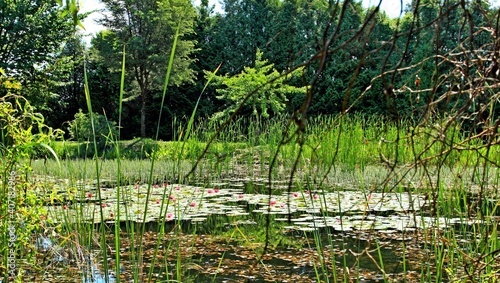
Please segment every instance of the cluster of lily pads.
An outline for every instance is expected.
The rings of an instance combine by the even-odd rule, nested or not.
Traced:
[[[336,191],[332,192],[312,191],[296,191],[274,195],[245,193],[243,187],[221,188],[209,188],[171,184],[149,185],[132,185],[109,188],[101,188],[99,193],[93,185],[82,186],[85,193],[70,203],[56,206],[47,206],[48,214],[54,222],[67,221],[86,221],[96,223],[100,223],[100,210],[102,209],[105,222],[115,222],[119,212],[121,221],[126,220],[139,222],[182,221],[202,222],[212,215],[223,215],[236,217],[259,213],[291,216],[279,218],[277,220],[291,220],[291,225],[286,228],[301,230],[313,230],[328,226],[340,231],[373,229],[398,231],[433,226],[436,221],[446,222],[447,221],[417,215],[427,204],[423,195],[404,193],[384,193],[353,191]],[[118,189],[120,193],[120,201],[118,202]]]

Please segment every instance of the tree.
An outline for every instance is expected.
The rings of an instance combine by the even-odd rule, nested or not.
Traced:
[[[65,8],[58,6],[57,1],[33,0],[5,0],[0,2],[0,67],[10,74],[19,76],[33,73],[33,68],[43,68],[44,66],[53,62],[58,53],[58,50],[75,28]]]
[[[234,113],[238,107],[242,104],[250,106],[253,115],[267,117],[269,116],[268,110],[270,109],[275,114],[284,110],[286,105],[285,102],[288,101],[287,95],[297,95],[306,93],[306,87],[296,87],[287,84],[287,79],[300,75],[302,70],[298,69],[287,76],[280,74],[277,70],[273,68],[274,64],[269,64],[267,60],[262,59],[263,53],[258,49],[256,53],[255,67],[245,67],[241,73],[232,77],[215,75],[213,72],[207,72],[207,76],[212,78],[217,85],[224,86],[216,90],[220,94],[217,99],[223,99],[229,102],[223,111],[215,114],[213,119],[215,119]]]
[[[221,1],[225,14],[221,16],[217,20],[217,24],[213,30],[213,39],[210,43],[212,49],[217,51],[214,55],[216,62],[222,63],[220,72],[232,75],[239,73],[246,66],[251,66],[255,60],[256,49],[267,51],[266,45],[274,35],[271,26],[273,16],[276,10],[276,6],[273,1],[265,0],[225,0]]]
[[[100,52],[101,58],[110,63],[110,67],[120,68],[123,46],[126,46],[126,71],[131,73],[137,88],[134,94],[129,99],[140,98],[140,136],[146,137],[147,113],[148,104],[152,98],[160,94],[175,36],[177,31],[178,37],[170,81],[172,85],[178,86],[186,82],[192,82],[195,74],[191,67],[194,60],[190,56],[194,50],[194,41],[185,39],[186,36],[192,33],[196,13],[191,3],[187,0],[103,0],[110,14],[102,20],[102,24],[110,29],[112,40],[107,42],[108,46],[101,46]]]

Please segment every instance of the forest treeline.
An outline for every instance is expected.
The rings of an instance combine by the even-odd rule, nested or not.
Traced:
[[[445,0],[415,0],[404,8],[399,18],[390,18],[376,6],[367,9],[355,1],[295,0],[221,0],[223,13],[216,13],[206,0],[196,7],[188,0],[103,0],[108,11],[100,23],[107,28],[93,37],[89,45],[84,41],[71,13],[56,1],[9,0],[0,2],[0,67],[2,71],[0,94],[13,93],[22,94],[42,113],[50,127],[65,129],[80,109],[87,110],[84,89],[86,76],[93,110],[117,122],[122,62],[125,57],[125,80],[121,138],[152,137],[159,121],[161,125],[159,139],[172,139],[172,120],[189,119],[198,99],[202,94],[196,115],[201,119],[223,119],[234,112],[235,105],[243,101],[248,104],[237,111],[242,117],[257,114],[269,117],[285,112],[298,120],[307,115],[358,113],[362,115],[375,115],[396,121],[403,119],[417,122],[432,113],[439,117],[454,115],[475,124],[485,123],[496,114],[496,80],[499,75],[498,8],[493,8],[485,1]],[[158,120],[166,73],[174,42],[175,52],[161,121]],[[242,99],[265,84],[270,86],[249,100]],[[89,14],[78,14],[80,21]],[[214,79],[201,94],[210,78]]]

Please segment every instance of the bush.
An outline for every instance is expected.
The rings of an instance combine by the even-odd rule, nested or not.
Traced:
[[[75,119],[69,123],[69,131],[71,139],[80,142],[92,142],[93,138],[92,123],[90,115],[87,113],[83,113],[81,109],[75,115]],[[95,133],[95,137],[98,149],[100,150],[105,148],[107,140],[117,136],[118,130],[115,122],[107,120],[106,117],[97,113],[93,113],[92,117],[94,122]]]

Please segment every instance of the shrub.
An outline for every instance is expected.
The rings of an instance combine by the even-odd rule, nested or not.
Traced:
[[[69,132],[72,139],[76,141],[81,142],[93,141],[92,121],[90,115],[87,113],[83,113],[81,109],[75,115],[75,119],[69,123]],[[107,120],[106,117],[97,113],[93,113],[92,117],[94,122],[95,133],[95,137],[98,149],[105,149],[107,140],[114,136],[116,137],[118,132],[117,127],[115,122]]]

